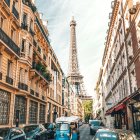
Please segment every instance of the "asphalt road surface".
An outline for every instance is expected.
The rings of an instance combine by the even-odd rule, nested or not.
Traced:
[[[80,140],[92,140],[93,139],[93,135],[90,135],[90,128],[88,124],[84,124],[80,127],[79,131],[80,129]]]

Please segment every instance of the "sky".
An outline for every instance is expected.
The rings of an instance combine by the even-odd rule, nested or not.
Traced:
[[[93,95],[93,97],[95,93],[94,88],[95,88],[99,73],[100,67],[101,67],[104,48],[105,37],[107,36],[106,32],[108,28],[109,17],[109,13],[112,11],[111,8],[111,0],[35,0],[36,4],[38,11],[38,12],[43,14],[43,20],[47,20],[48,22],[47,27],[49,31],[49,38],[51,42],[51,45],[54,50],[56,54],[62,69],[64,72],[66,76],[68,72],[69,52],[70,44],[70,22],[73,15],[76,22],[77,24],[76,29],[76,33],[78,54],[78,58],[80,70],[80,73],[84,76],[84,80],[85,88],[87,92],[88,95]]]

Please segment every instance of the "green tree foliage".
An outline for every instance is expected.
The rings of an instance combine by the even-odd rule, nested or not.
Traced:
[[[84,112],[85,120],[87,123],[92,116],[92,107],[93,101],[89,100],[87,100],[83,102]]]

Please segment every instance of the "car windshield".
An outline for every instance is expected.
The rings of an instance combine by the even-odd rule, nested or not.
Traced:
[[[39,129],[38,125],[33,125],[35,126],[26,126],[24,127],[24,131],[27,137],[29,137],[34,136],[32,135],[36,133],[40,130]]]
[[[99,121],[93,121],[92,120],[91,125],[96,126],[100,126],[101,122]]]
[[[118,135],[116,133],[112,132],[97,132],[95,138],[95,140],[118,140]]]
[[[56,126],[57,130],[61,130],[64,131],[69,129],[69,124],[65,123],[58,123]]]

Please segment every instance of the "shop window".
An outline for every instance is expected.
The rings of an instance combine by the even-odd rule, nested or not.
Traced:
[[[8,77],[12,77],[12,63],[9,59],[8,61],[7,68],[7,75]]]
[[[40,108],[39,119],[39,123],[45,123],[45,106],[46,105],[40,104]]]
[[[27,102],[25,97],[21,96],[16,96],[15,98],[15,102],[14,117],[14,125],[16,121],[16,116],[17,118],[16,114],[18,114],[15,112],[19,111],[19,123],[21,124],[25,124],[26,123],[26,119],[27,107]]]
[[[7,125],[9,122],[10,106],[10,93],[6,91],[0,89],[0,125]]]
[[[32,124],[36,124],[37,123],[38,113],[38,103],[33,101],[30,101],[29,112],[29,123]]]

